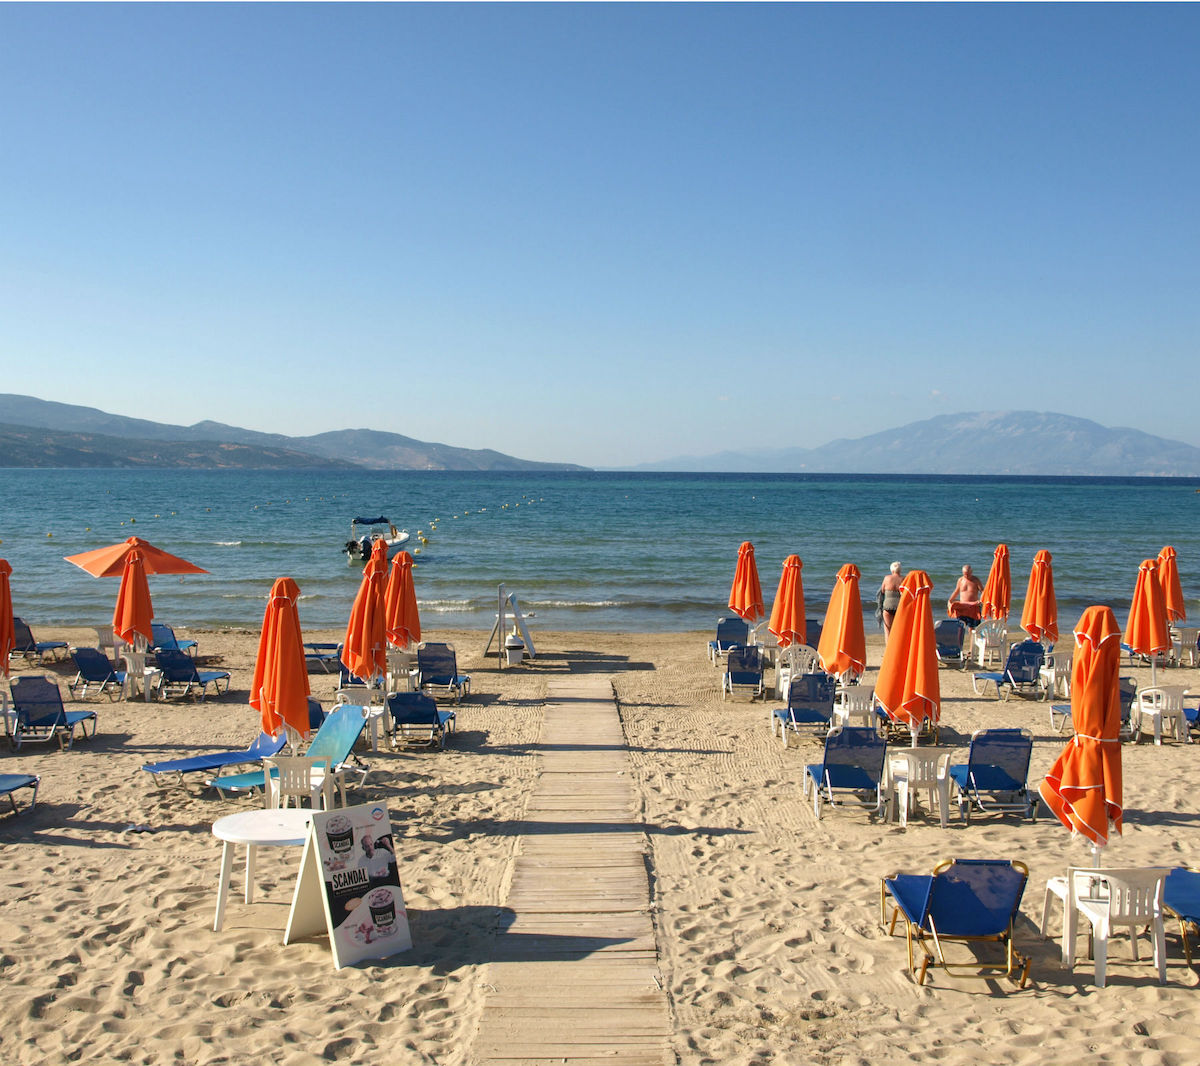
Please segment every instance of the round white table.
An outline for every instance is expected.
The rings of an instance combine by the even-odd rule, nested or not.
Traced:
[[[258,846],[302,846],[307,838],[312,811],[298,808],[253,809],[222,817],[212,824],[213,835],[224,842],[218,892],[214,931],[219,931],[222,926],[232,867],[233,845],[242,844],[247,846],[245,885],[245,902],[250,905],[253,895],[253,879],[256,850]]]

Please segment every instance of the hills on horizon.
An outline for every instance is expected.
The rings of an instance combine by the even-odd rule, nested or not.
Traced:
[[[1003,411],[945,415],[853,439],[838,439],[818,447],[726,451],[705,456],[688,456],[618,468],[623,471],[1110,476],[1200,476],[1200,448],[1128,428],[1110,428],[1089,420],[1053,412]],[[470,449],[416,440],[396,433],[367,429],[347,429],[300,437],[259,432],[212,421],[183,426],[111,414],[92,408],[12,394],[0,394],[0,467],[142,467],[276,469],[298,468],[489,471],[587,471],[589,467],[519,459],[491,449]]]
[[[564,471],[588,469],[575,464],[526,461],[491,449],[476,450],[420,441],[399,434],[367,429],[347,429],[300,437],[260,432],[206,420],[188,427],[111,414],[89,407],[59,403],[16,394],[0,394],[0,467],[160,467],[270,469],[299,468],[441,470],[523,470]]]
[[[929,474],[1066,476],[1200,476],[1200,448],[1129,428],[1110,428],[1086,419],[1051,412],[1001,411],[948,414],[853,439],[837,439],[814,449],[794,448],[730,451],[697,457],[680,457],[623,468],[632,471]]]

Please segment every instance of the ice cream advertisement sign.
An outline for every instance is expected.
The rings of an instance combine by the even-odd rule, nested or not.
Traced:
[[[336,810],[314,812],[301,863],[301,867],[284,942],[326,931],[337,968],[363,960],[384,958],[411,948],[412,944],[394,850],[389,817],[383,804],[368,804]]]

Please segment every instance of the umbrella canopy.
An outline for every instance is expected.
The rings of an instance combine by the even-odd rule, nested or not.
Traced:
[[[859,587],[860,571],[854,564],[845,564],[838,572],[827,610],[818,649],[819,658],[823,670],[830,675],[838,676],[847,672],[861,675],[865,668],[865,641],[862,606]]]
[[[10,579],[13,567],[4,559],[0,559],[0,669],[5,677],[9,676],[10,667],[9,662],[10,655],[15,644],[15,634],[13,620]]]
[[[765,615],[761,589],[752,542],[747,541],[742,543],[739,549],[736,568],[728,605],[737,615],[753,625]]]
[[[1071,709],[1075,732],[1040,786],[1041,798],[1065,826],[1087,838],[1097,848],[1105,846],[1111,829],[1122,832],[1122,772],[1119,734],[1121,714],[1118,674],[1121,651],[1121,634],[1111,608],[1099,606],[1087,607],[1075,630],[1075,648],[1071,688]]]
[[[746,539],[738,549],[738,567],[733,572],[733,586],[730,590],[730,610],[740,618],[744,618],[752,625],[767,613],[762,607],[762,587],[758,581],[758,566],[754,560],[754,546]]]
[[[1158,560],[1146,559],[1140,565],[1124,638],[1132,653],[1149,657],[1151,662],[1151,685],[1155,684],[1156,656],[1171,646],[1165,601],[1158,576]]]
[[[385,624],[387,641],[396,647],[405,648],[421,641],[420,621],[412,573],[413,557],[408,551],[400,551],[393,560],[385,591]]]
[[[306,739],[310,732],[308,706],[310,687],[297,607],[300,591],[296,582],[290,577],[281,577],[274,582],[265,611],[251,689],[250,705],[260,712],[263,732],[276,736],[284,726]]]
[[[982,615],[983,619],[993,618],[1002,620],[1007,618],[1011,605],[1011,582],[1009,556],[1009,551],[1006,544],[1001,543],[995,549],[993,562],[981,598]]]
[[[140,553],[144,574],[201,574],[207,571],[181,558],[164,551],[137,537],[131,537],[121,543],[64,558],[96,577],[123,576],[126,561],[129,554],[135,551]]]
[[[1178,571],[1176,550],[1170,546],[1165,546],[1159,553],[1157,561],[1157,572],[1163,595],[1169,623],[1174,624],[1186,620],[1186,611]]]
[[[786,648],[795,643],[806,643],[805,603],[802,576],[802,561],[798,555],[792,554],[784,560],[781,576],[769,622],[768,631],[777,637],[779,647]]]
[[[181,558],[164,551],[137,537],[131,537],[121,543],[63,558],[96,577],[120,576],[122,580],[113,617],[114,632],[128,643],[133,643],[135,633],[144,636],[147,643],[153,642],[151,623],[153,612],[146,575],[151,574],[199,574],[207,571]]]
[[[364,570],[360,587],[353,604],[344,640],[342,661],[351,673],[365,682],[386,674],[386,627],[384,601],[384,590],[387,566],[387,544],[382,540],[377,540]]]
[[[876,698],[892,718],[908,724],[914,738],[926,718],[936,725],[940,715],[940,687],[934,628],[930,598],[932,584],[926,572],[914,569],[905,577],[901,585],[900,601],[875,686]]]
[[[1058,640],[1057,607],[1054,589],[1051,554],[1044,549],[1036,553],[1032,567],[1020,624],[1032,640],[1053,644]]]
[[[113,629],[115,634],[127,643],[133,644],[137,635],[142,636],[147,644],[153,643],[152,621],[154,613],[143,559],[140,550],[134,549],[125,556],[121,582],[113,616]]]

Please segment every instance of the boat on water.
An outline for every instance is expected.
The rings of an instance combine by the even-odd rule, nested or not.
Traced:
[[[386,516],[370,517],[355,516],[351,522],[350,539],[345,542],[343,550],[349,564],[364,563],[369,560],[375,540],[382,540],[387,544],[389,556],[411,539],[408,530],[399,530]]]

